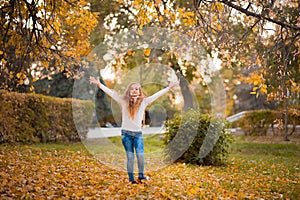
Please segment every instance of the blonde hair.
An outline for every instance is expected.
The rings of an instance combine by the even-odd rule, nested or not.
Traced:
[[[133,120],[134,118],[134,117],[138,110],[144,98],[140,84],[136,82],[133,82],[128,85],[126,90],[125,90],[123,98],[126,102],[127,104],[127,108],[129,115]],[[131,96],[130,95],[130,90],[131,90],[133,85],[138,85],[139,87],[139,95],[136,101],[133,100],[135,99]]]

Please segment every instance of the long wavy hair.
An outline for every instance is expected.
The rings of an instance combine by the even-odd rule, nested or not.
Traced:
[[[142,101],[143,101],[144,97],[140,84],[136,82],[133,82],[128,85],[126,91],[125,89],[124,95],[123,97],[127,104],[127,108],[129,115],[132,118],[130,119],[134,119],[135,115],[137,112],[140,106]],[[138,85],[139,87],[139,95],[136,101],[134,99],[130,94],[130,91],[134,85]]]

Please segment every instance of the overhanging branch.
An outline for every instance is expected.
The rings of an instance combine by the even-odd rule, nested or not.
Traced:
[[[225,0],[218,1],[224,4],[241,12],[247,15],[247,16],[251,16],[255,17],[259,19],[263,19],[268,21],[279,25],[283,27],[287,27],[294,30],[300,31],[300,27],[295,26],[285,23],[284,22],[273,19],[264,15],[255,13],[241,7],[229,1]]]

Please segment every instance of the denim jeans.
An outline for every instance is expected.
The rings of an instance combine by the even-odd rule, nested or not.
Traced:
[[[137,159],[138,169],[138,177],[143,179],[144,175],[144,143],[142,135],[142,132],[136,132],[125,130],[121,130],[122,136],[122,143],[124,147],[126,152],[127,162],[127,169],[129,180],[130,181],[134,181],[134,151],[135,149]]]

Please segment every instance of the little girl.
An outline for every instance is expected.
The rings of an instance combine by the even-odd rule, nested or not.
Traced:
[[[104,85],[100,83],[99,79],[95,79],[94,77],[90,77],[90,83],[97,85],[100,88],[113,99],[121,106],[122,114],[122,123],[121,127],[122,143],[124,147],[126,152],[127,162],[127,170],[130,183],[135,184],[137,183],[134,178],[134,151],[135,149],[137,159],[138,169],[138,183],[148,179],[144,175],[144,144],[142,134],[142,123],[143,117],[146,107],[154,101],[161,96],[165,94],[172,88],[179,84],[175,82],[170,82],[169,86],[148,97],[144,97],[142,92],[141,85],[135,82],[129,84],[123,96],[119,96],[116,92],[110,89]]]

